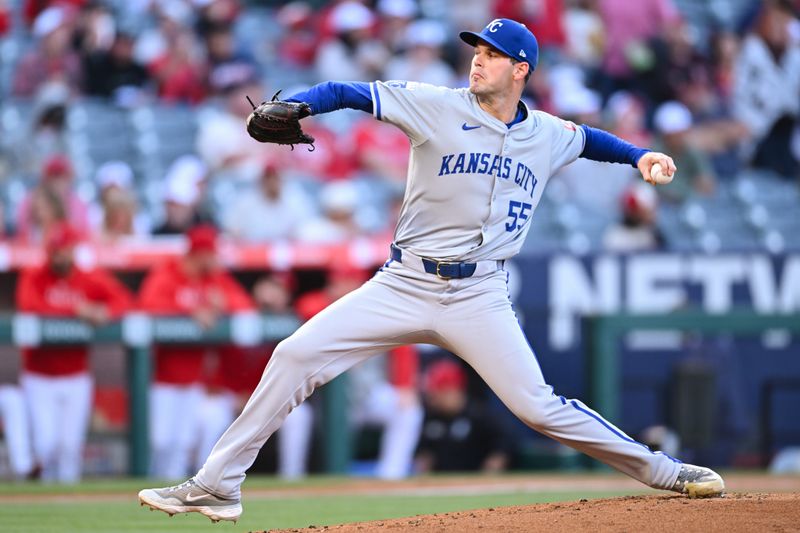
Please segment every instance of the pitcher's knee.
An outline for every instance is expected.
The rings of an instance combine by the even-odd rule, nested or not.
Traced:
[[[535,430],[540,431],[549,427],[553,422],[553,409],[554,405],[550,398],[534,397],[527,402],[523,409],[516,411],[520,419],[527,425]]]
[[[281,364],[290,363],[294,366],[301,366],[314,363],[319,360],[323,347],[316,341],[302,337],[290,336],[279,343],[276,347],[271,358],[275,362],[272,364]]]
[[[533,429],[539,431],[549,426],[550,422],[549,418],[545,414],[541,412],[535,411],[526,412],[522,417],[520,417],[523,421],[527,425]]]
[[[279,361],[288,360],[297,361],[304,357],[305,351],[304,342],[291,336],[279,342],[272,355],[272,359]]]

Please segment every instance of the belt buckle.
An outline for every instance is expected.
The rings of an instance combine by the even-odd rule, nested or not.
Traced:
[[[442,279],[448,280],[453,278],[452,276],[448,276],[442,275],[440,271],[440,267],[443,265],[453,265],[458,264],[458,262],[454,262],[442,261],[441,262],[437,261],[436,264],[436,276]]]

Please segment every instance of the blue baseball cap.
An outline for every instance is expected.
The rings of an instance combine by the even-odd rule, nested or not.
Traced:
[[[515,60],[528,63],[532,72],[536,68],[538,61],[538,43],[532,32],[522,24],[511,19],[501,18],[492,21],[479,33],[464,31],[459,34],[460,38],[469,45],[475,46],[479,40],[484,41]]]

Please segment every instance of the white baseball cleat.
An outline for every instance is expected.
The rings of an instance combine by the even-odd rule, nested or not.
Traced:
[[[151,508],[163,511],[171,516],[178,513],[198,512],[208,517],[214,522],[224,520],[236,522],[242,514],[242,507],[239,499],[225,499],[209,493],[197,485],[193,478],[181,484],[169,487],[152,489],[142,489],[138,495],[141,505],[147,505]]]
[[[723,495],[725,487],[722,477],[711,469],[703,467],[687,464],[682,464],[677,480],[670,490],[684,494],[686,494],[691,498],[701,498],[718,497]]]

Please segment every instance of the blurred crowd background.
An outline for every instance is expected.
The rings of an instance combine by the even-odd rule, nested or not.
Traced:
[[[471,50],[456,38],[458,29],[477,29],[496,16],[524,21],[538,37],[543,57],[523,96],[530,105],[577,122],[602,127],[631,142],[669,152],[677,161],[680,179],[654,194],[638,186],[634,170],[582,161],[563,170],[548,191],[526,251],[665,248],[685,250],[764,249],[779,251],[800,245],[797,219],[789,216],[798,203],[800,35],[796,1],[650,0],[633,3],[609,0],[462,1],[400,0],[280,3],[235,0],[97,1],[4,1],[0,5],[0,192],[4,238],[35,243],[60,211],[89,238],[103,241],[180,233],[200,218],[213,222],[231,239],[255,242],[294,239],[310,242],[332,242],[391,230],[404,183],[408,142],[400,132],[359,112],[335,113],[306,121],[317,141],[315,153],[254,144],[240,127],[250,108],[244,96],[259,101],[282,89],[284,95],[324,80],[407,79],[457,87],[465,85]]]
[[[236,272],[236,277],[202,281],[201,300],[163,301],[171,286],[196,282],[176,279],[181,268],[206,275],[220,239],[231,245],[332,245],[365,239],[389,241],[403,193],[410,143],[399,130],[354,110],[307,118],[303,127],[316,138],[315,150],[261,145],[248,138],[243,123],[251,108],[246,95],[258,103],[281,89],[283,97],[324,80],[412,80],[455,87],[466,86],[472,49],[456,38],[460,29],[478,30],[495,17],[510,17],[526,24],[538,38],[541,60],[522,97],[531,106],[579,123],[603,128],[632,143],[670,153],[679,167],[676,182],[658,189],[643,185],[635,168],[580,160],[561,170],[549,184],[522,254],[665,251],[694,253],[743,252],[789,253],[800,249],[800,2],[789,0],[364,0],[290,2],[243,0],[0,0],[0,243],[44,249],[48,258],[71,253],[76,242],[139,248],[166,242],[188,242],[187,254],[145,273],[122,273],[119,291],[74,314],[88,321],[113,319],[115,306],[137,306],[157,312],[185,313],[204,325],[237,308],[294,314],[305,320],[368,278],[370,269],[333,265],[318,272]],[[416,454],[415,470],[503,469],[515,464],[515,447],[480,400],[485,394],[476,378],[449,356],[421,347],[388,356],[382,367],[355,378],[353,419],[392,425],[376,448],[378,476],[401,477],[412,470],[410,457]],[[199,350],[156,356],[157,406],[205,405],[203,419],[217,422],[198,438],[189,416],[160,419],[151,428],[153,475],[184,477],[225,426],[268,358],[268,348],[249,354],[219,348],[213,356]],[[33,420],[33,455],[15,469],[18,476],[44,472],[47,479],[75,480],[80,474],[73,464],[83,441],[68,441],[63,461],[74,466],[60,471],[51,435],[36,441],[47,421]],[[291,418],[280,470],[289,478],[305,473],[314,415],[300,409]],[[119,386],[87,392],[82,415],[88,425],[90,397],[105,411],[105,424],[124,424]],[[85,362],[61,371],[43,370],[29,353],[21,372],[61,377],[90,370]],[[18,294],[1,300],[5,308],[43,312]],[[648,438],[658,446],[676,446],[674,432],[662,427]],[[15,365],[6,365],[2,381],[14,382]],[[238,376],[223,375],[225,367],[238,368]],[[14,277],[4,287],[18,288]]]

